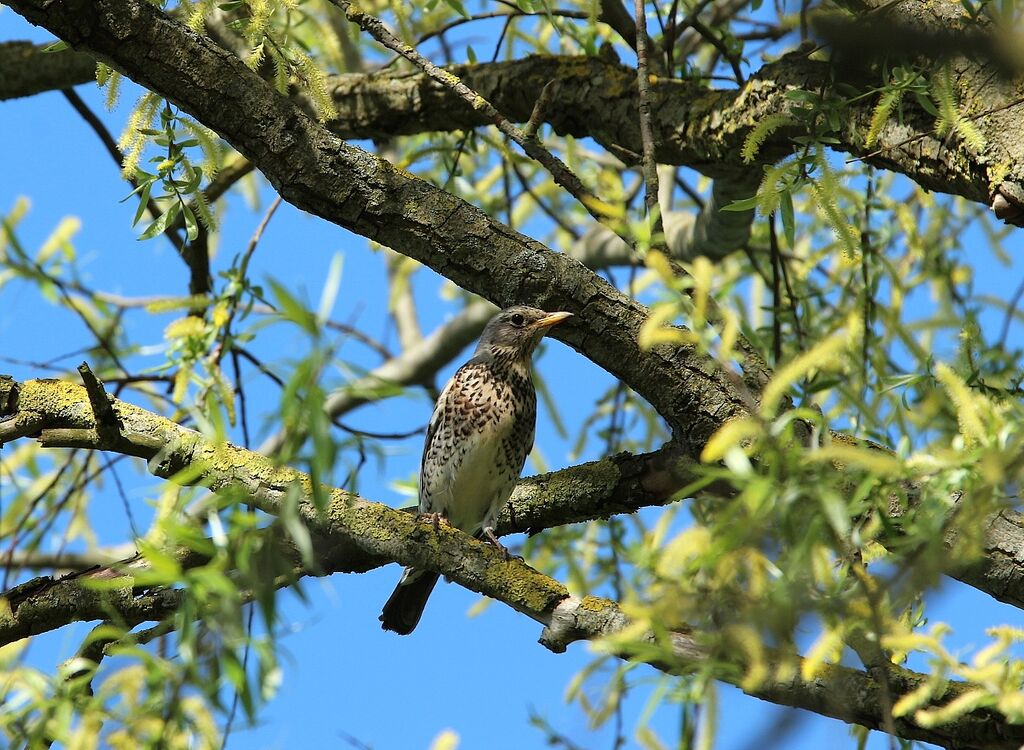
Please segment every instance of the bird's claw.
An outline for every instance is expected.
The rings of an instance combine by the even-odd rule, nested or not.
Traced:
[[[518,555],[514,555],[499,541],[492,528],[487,527],[483,531],[485,541],[496,547],[502,554],[506,562],[513,559],[521,562],[525,561],[523,557]]]
[[[431,524],[436,532],[442,524],[449,527],[451,526],[450,522],[445,516],[438,512],[422,513],[420,517]]]

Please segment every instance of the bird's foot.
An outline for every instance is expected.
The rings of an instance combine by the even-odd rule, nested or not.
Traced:
[[[493,528],[489,527],[483,528],[483,533],[485,540],[496,547],[502,554],[505,560],[515,559],[521,562],[525,559],[520,556],[511,554],[507,548],[501,543],[495,534]]]
[[[445,516],[438,512],[427,513],[421,514],[420,518],[431,523],[436,533],[441,524],[450,527],[451,525],[450,521]]]

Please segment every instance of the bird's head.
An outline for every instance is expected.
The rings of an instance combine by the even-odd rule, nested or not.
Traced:
[[[497,357],[508,357],[514,359],[525,359],[530,357],[539,342],[552,326],[570,317],[572,313],[564,312],[549,313],[534,307],[518,305],[503,310],[490,320],[482,333],[476,353],[487,353]]]

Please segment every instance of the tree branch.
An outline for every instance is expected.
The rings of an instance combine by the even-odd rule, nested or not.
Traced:
[[[901,117],[892,117],[871,146],[865,142],[877,99],[868,96],[846,105],[836,148],[875,166],[905,174],[923,187],[990,204],[999,193],[1018,203],[1024,195],[1024,143],[1019,115],[1023,102],[1013,83],[999,78],[988,67],[967,64],[957,71],[959,88],[970,93],[961,104],[964,112],[978,113],[976,123],[989,144],[983,153],[974,153],[962,143],[936,137],[933,117],[908,101]],[[797,51],[763,67],[739,90],[710,90],[690,82],[659,78],[651,83],[652,129],[658,163],[690,166],[712,177],[738,176],[751,170],[741,157],[742,146],[755,126],[767,116],[789,112],[786,92],[793,90],[827,90],[833,74],[863,91],[883,84],[882,76],[848,68],[830,71],[830,63],[807,59],[806,51]],[[531,114],[536,92],[555,79],[551,105],[545,109],[545,120],[557,134],[591,138],[622,158],[643,151],[637,118],[636,70],[595,57],[535,56],[516,61],[453,66],[450,70],[512,119],[526,123]],[[419,74],[387,71],[369,75],[343,75],[330,79],[339,117],[328,126],[343,137],[363,138],[466,129],[487,124],[487,120],[468,109],[436,83]],[[792,136],[805,133],[794,126],[781,128],[767,138],[756,159],[763,164],[774,162],[793,152]]]
[[[627,382],[666,418],[684,455],[695,457],[721,424],[746,412],[744,397],[720,369],[687,347],[658,347],[649,351],[640,350],[635,339],[647,313],[644,308],[568,258],[508,229],[469,205],[330,135],[221,48],[187,31],[151,5],[133,0],[96,0],[106,11],[98,14],[95,2],[72,0],[56,5],[37,0],[10,0],[13,8],[102,57],[122,65],[143,83],[163,92],[235,144],[294,205],[403,251],[460,284],[502,305],[527,300],[578,313],[576,321],[555,332],[599,365]],[[971,571],[979,587],[1003,600],[1024,602],[1024,576],[1015,568],[1009,578],[995,567],[996,554]],[[1014,533],[994,520],[987,542],[996,551],[1006,542],[994,537],[995,531]],[[133,444],[120,446],[133,455]]]
[[[0,79],[0,101],[29,96],[48,91],[67,88],[95,80],[96,60],[90,55],[70,50],[46,53],[42,51],[49,45],[39,45],[26,41],[9,41],[0,43],[0,69],[4,72]]]
[[[111,405],[123,426],[122,435],[102,437],[83,387],[59,381],[31,381],[17,385],[6,379],[0,397],[7,418],[0,422],[0,441],[19,436],[31,424],[42,444],[128,450],[148,458],[151,472],[165,479],[188,476],[214,490],[243,489],[258,509],[275,514],[290,486],[298,484],[305,494],[297,510],[310,529],[330,542],[357,550],[368,559],[389,560],[441,572],[466,588],[493,597],[545,626],[540,643],[559,653],[574,641],[613,638],[604,645],[621,658],[644,661],[668,673],[686,673],[714,657],[721,678],[760,698],[875,728],[887,719],[880,688],[868,673],[836,665],[825,666],[810,680],[799,676],[748,681],[741,648],[726,655],[708,653],[708,636],[680,625],[659,635],[645,633],[624,636],[632,622],[614,601],[591,596],[579,600],[553,579],[452,528],[432,524],[342,490],[324,488],[330,500],[323,512],[314,507],[309,477],[230,444],[211,444],[198,434],[137,407],[114,400]],[[136,590],[133,573],[146,564],[139,556],[117,569],[90,572],[58,581],[39,578],[6,593],[7,610],[0,614],[0,641],[10,641],[59,626],[60,620],[116,619],[130,625],[149,620],[161,620],[174,611],[185,594],[178,589]],[[1024,742],[1024,727],[1011,725],[989,710],[977,709],[941,726],[926,727],[905,716],[894,723],[901,736],[959,748],[1014,748]],[[911,692],[929,677],[894,667],[891,682],[900,694]],[[801,676],[801,659],[795,655],[771,653],[767,662]],[[967,683],[952,682],[932,705],[941,705],[973,688]],[[81,583],[83,578],[110,577],[120,585],[100,590]]]
[[[40,0],[12,0],[12,8],[120,68],[144,85],[160,92],[218,132],[255,164],[289,203],[415,258],[464,287],[502,306],[525,301],[575,313],[579,322],[567,324],[556,334],[608,371],[624,380],[656,408],[694,457],[722,421],[745,412],[744,399],[724,372],[689,346],[640,349],[636,336],[647,315],[646,309],[574,261],[505,226],[465,202],[339,140],[212,41],[193,34],[149,4],[131,0],[71,0],[56,6]]]
[[[594,194],[562,160],[546,148],[534,137],[530,137],[511,122],[486,99],[449,71],[439,68],[412,47],[394,36],[378,18],[363,11],[348,0],[327,0],[343,11],[348,19],[359,26],[387,48],[401,55],[421,69],[431,78],[450,90],[476,112],[480,113],[506,136],[517,144],[533,159],[542,165],[551,175],[554,181],[572,195],[599,222],[613,226],[606,213],[600,210],[600,202]]]

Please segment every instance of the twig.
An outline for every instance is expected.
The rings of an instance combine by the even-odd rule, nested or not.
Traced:
[[[499,18],[506,18],[506,23],[515,18],[542,17],[560,17],[581,20],[588,20],[591,16],[585,11],[564,10],[554,9],[537,12],[524,11],[513,5],[509,11],[496,11],[483,13],[457,18],[439,27],[420,36],[416,41],[417,47],[436,37],[440,37],[455,28],[471,22]],[[386,62],[380,69],[385,70],[394,64],[402,56],[400,55]]]
[[[238,274],[240,279],[245,280],[249,263],[256,248],[271,219],[282,201],[281,196],[276,196],[251,238],[240,262]],[[220,342],[213,356],[214,363],[219,364],[229,341],[231,325],[235,317],[244,287],[240,284],[229,309],[228,319],[224,324]]]
[[[730,64],[734,73],[737,83],[742,86],[745,82],[745,78],[742,72],[739,62],[720,38],[709,28],[698,19],[694,18],[691,23],[693,30],[719,51],[719,52]]]
[[[651,247],[660,249],[667,254],[665,234],[659,203],[659,180],[654,152],[655,148],[651,122],[651,111],[649,70],[648,61],[648,38],[646,26],[646,0],[635,0],[638,95],[639,99],[639,120],[643,152],[642,157],[642,168],[645,186],[645,204],[651,228]]]
[[[1022,279],[1007,306],[1007,310],[1002,324],[999,342],[1000,347],[1005,347],[1013,317],[1024,293],[1024,279]]]
[[[570,223],[556,211],[547,205],[542,196],[538,195],[530,185],[527,177],[520,169],[514,160],[508,160],[511,168],[522,188],[533,200],[536,204],[556,225],[570,236],[575,241],[579,239],[579,233],[574,226]]]
[[[768,217],[772,279],[773,311],[772,321],[773,341],[773,351],[774,363],[777,368],[782,362],[781,303],[781,273],[780,266],[781,262],[775,226],[775,215],[773,211]]]
[[[551,95],[556,79],[551,79],[543,88],[540,95],[536,101],[528,121],[523,129],[525,136],[530,139],[536,139],[537,131],[543,119],[552,97]]]
[[[251,447],[251,442],[248,421],[248,412],[245,391],[242,379],[239,354],[236,350],[232,350],[232,363],[235,380],[235,389],[238,397],[239,405],[238,409],[243,438],[243,446],[247,449]]]
[[[674,0],[669,16],[669,22],[662,41],[665,47],[667,67],[670,77],[674,66],[675,43],[679,38],[693,23],[713,0],[701,0],[692,8],[683,21],[677,24],[675,20],[678,7],[678,0]]]
[[[134,539],[141,538],[138,530],[127,494],[118,474],[115,466],[118,457],[113,459],[105,454],[102,457],[104,468],[108,471],[112,478],[121,501]]]
[[[350,434],[361,437],[384,440],[403,440],[425,432],[427,425],[425,424],[413,429],[407,431],[386,433],[370,431],[350,426],[339,419],[335,417],[331,422],[344,431]]]
[[[93,373],[86,362],[82,362],[77,368],[86,390],[92,410],[96,418],[97,431],[104,442],[116,440],[120,436],[121,424],[111,405],[110,399],[101,380]]]

